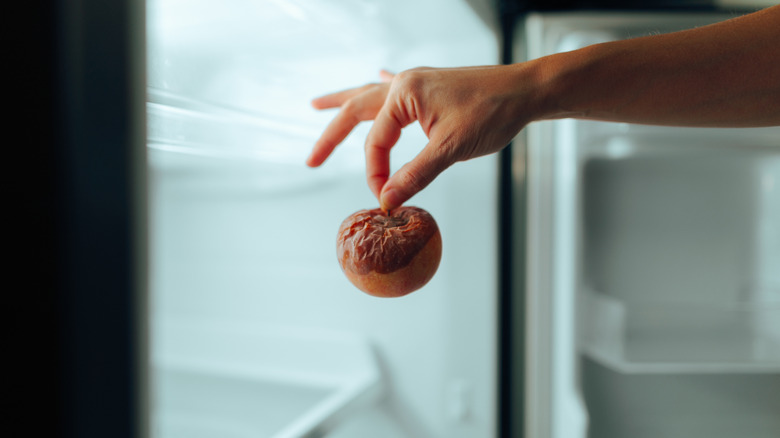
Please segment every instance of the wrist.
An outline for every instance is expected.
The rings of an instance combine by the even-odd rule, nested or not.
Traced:
[[[550,120],[571,117],[576,117],[582,114],[585,110],[576,107],[576,97],[572,94],[573,90],[572,83],[576,76],[577,60],[569,53],[561,53],[507,66],[513,70],[515,95],[513,100],[520,105],[519,114],[528,123],[541,120]]]

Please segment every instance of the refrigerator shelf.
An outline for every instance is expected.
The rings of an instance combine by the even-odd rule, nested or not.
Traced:
[[[580,352],[616,371],[623,373],[780,373],[780,290],[774,290],[753,301],[715,302],[626,302],[599,292],[583,291],[581,295],[582,302]]]
[[[201,101],[150,87],[148,91],[147,114],[147,155],[150,169],[165,177],[182,178],[205,192],[227,188],[232,190],[239,189],[275,195],[324,187],[343,178],[346,172],[360,172],[362,158],[353,154],[334,154],[326,166],[313,170],[304,164],[321,130],[305,120],[295,121],[231,108]]]
[[[289,120],[264,114],[258,114],[200,101],[150,87],[148,91],[147,113],[148,125],[148,147],[156,150],[203,157],[232,160],[250,160],[286,164],[302,164],[319,135],[318,128],[301,121]]]
[[[696,155],[707,161],[710,157],[727,159],[753,157],[780,157],[780,128],[676,128],[638,125],[632,124],[608,124],[601,122],[575,121],[576,135],[582,139],[579,155],[582,161],[595,159],[610,160],[618,160],[628,158],[659,158],[668,160]]]
[[[376,360],[367,341],[347,333],[314,332],[289,327],[277,328],[225,322],[205,324],[201,321],[169,319],[153,327],[152,376],[156,390],[152,397],[152,437],[157,438],[196,437],[200,436],[298,438],[323,435],[351,416],[355,411],[373,405],[382,395],[382,382]]]
[[[623,374],[773,374],[780,373],[780,364],[768,363],[724,362],[719,363],[671,362],[632,362],[614,351],[602,350],[589,346],[582,351],[586,356],[616,372]]]

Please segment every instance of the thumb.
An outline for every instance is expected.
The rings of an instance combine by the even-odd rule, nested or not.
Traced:
[[[397,208],[428,185],[444,170],[451,164],[429,143],[414,159],[404,165],[389,178],[382,188],[380,196],[380,207],[387,211]]]

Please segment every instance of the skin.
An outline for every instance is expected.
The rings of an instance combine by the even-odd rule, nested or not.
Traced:
[[[594,45],[582,49],[511,65],[443,69],[417,68],[394,75],[384,71],[380,73],[381,82],[322,96],[311,102],[316,109],[341,108],[315,144],[306,164],[319,167],[360,121],[375,120],[365,142],[367,183],[385,211],[400,206],[452,164],[499,151],[528,123],[539,120],[572,118],[660,125],[691,126],[751,127],[780,125],[780,9],[780,5],[712,25],[685,31]],[[390,175],[390,151],[399,138],[402,128],[418,121],[430,141],[415,158]]]

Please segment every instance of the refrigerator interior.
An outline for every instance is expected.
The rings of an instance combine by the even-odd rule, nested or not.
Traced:
[[[362,146],[369,125],[361,124],[321,169],[309,169],[303,164],[314,142],[335,113],[313,111],[308,102],[318,95],[378,80],[379,69],[397,71],[418,66],[453,66],[498,63],[497,36],[489,21],[464,1],[397,2],[349,1],[151,0],[147,1],[148,129],[151,284],[152,435],[156,438],[203,437],[466,437],[495,435],[496,182],[494,157],[458,164],[410,202],[432,212],[443,234],[443,258],[437,274],[425,288],[402,299],[379,299],[362,294],[343,276],[335,256],[336,230],[343,219],[354,211],[377,206],[365,182]],[[416,124],[406,129],[390,160],[393,170],[411,158],[428,141]]]
[[[763,137],[754,133],[671,133],[673,137],[657,133],[588,141],[581,149],[598,145],[581,160],[580,190],[579,255],[576,296],[579,340],[580,380],[590,420],[588,436],[664,436],[725,437],[739,435],[770,438],[780,432],[780,327],[780,279],[777,268],[780,264],[780,190],[775,186],[780,176],[780,152],[777,130]]]
[[[774,437],[780,435],[780,278],[780,131],[776,128],[738,129],[670,128],[586,121],[567,120],[534,124],[528,130],[528,293],[529,322],[527,387],[528,435],[566,438],[595,437]],[[683,13],[673,14],[568,13],[530,16],[524,26],[528,55],[532,58],[600,42],[702,25],[729,16]]]

